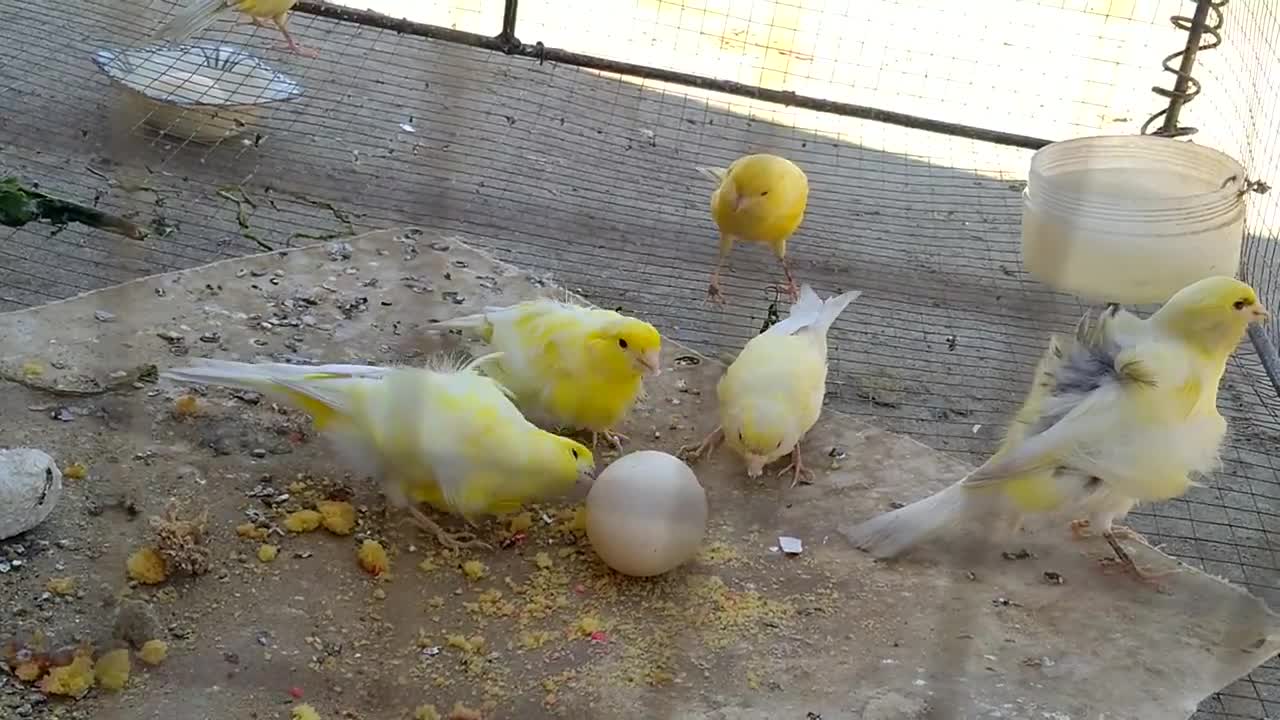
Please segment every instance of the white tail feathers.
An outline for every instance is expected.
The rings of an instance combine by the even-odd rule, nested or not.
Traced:
[[[442,332],[455,329],[471,331],[482,336],[492,327],[487,314],[504,308],[486,308],[485,312],[444,320],[427,326],[427,331]]]
[[[764,334],[791,334],[807,328],[824,338],[830,327],[847,306],[861,295],[861,291],[854,290],[823,300],[818,295],[809,285],[805,284],[801,287],[799,299],[793,304],[788,317],[770,327]]]
[[[892,558],[904,553],[932,537],[940,531],[956,525],[965,520],[970,508],[970,492],[957,482],[939,492],[904,507],[881,514],[848,529],[841,529],[841,533],[856,547],[880,559]]]
[[[184,40],[199,32],[211,24],[218,15],[229,7],[227,0],[194,0],[177,11],[173,18],[153,34],[154,38],[176,42]]]
[[[728,172],[728,168],[715,167],[699,166],[695,169],[705,177],[713,181],[718,185],[724,180]]]
[[[387,369],[368,366],[339,364],[317,365],[295,365],[280,363],[251,363],[212,359],[197,359],[190,366],[163,371],[159,376],[182,383],[211,385],[248,390],[261,391],[264,386],[280,382],[296,382],[315,375],[333,375],[347,377],[378,377],[386,373]]]

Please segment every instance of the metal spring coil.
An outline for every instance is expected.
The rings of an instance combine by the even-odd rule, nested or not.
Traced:
[[[1164,70],[1175,75],[1187,85],[1185,91],[1174,90],[1153,86],[1152,91],[1158,95],[1171,100],[1178,99],[1184,105],[1194,99],[1201,91],[1201,83],[1188,72],[1184,73],[1172,61],[1180,59],[1189,51],[1185,48],[1166,57],[1162,62]],[[1218,47],[1222,42],[1221,30],[1224,23],[1222,8],[1230,0],[1209,0],[1209,17],[1203,30],[1203,36],[1207,36],[1207,41],[1202,42],[1196,49],[1196,53]],[[1198,132],[1197,128],[1178,125],[1171,130],[1159,129],[1149,133],[1151,126],[1170,111],[1167,107],[1158,111],[1145,121],[1141,129],[1141,133],[1174,138],[1192,135]],[[1180,30],[1190,32],[1194,26],[1193,18],[1179,15],[1170,18],[1173,25]]]

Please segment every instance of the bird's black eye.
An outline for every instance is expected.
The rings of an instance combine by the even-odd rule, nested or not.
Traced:
[[[628,346],[627,341],[623,338],[619,338],[618,343],[619,347],[625,350]]]
[[[1242,310],[1249,303],[1244,299],[1239,299],[1233,303],[1233,307],[1237,310]]]
[[[571,452],[574,459],[578,459],[579,458],[579,454],[577,450],[575,449],[571,449]]]
[[[763,197],[768,195],[769,193],[768,189],[767,190],[761,191],[760,196]]]
[[[737,434],[740,442],[744,441],[743,438],[743,434],[741,430],[739,430]]]
[[[779,441],[775,447],[775,449],[780,449],[782,444],[782,441]]]

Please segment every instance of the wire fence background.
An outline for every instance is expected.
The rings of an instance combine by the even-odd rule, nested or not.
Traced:
[[[833,329],[830,405],[974,462],[991,450],[1013,411],[1048,332],[1068,330],[1084,307],[1023,274],[1019,257],[1020,196],[1031,151],[522,58],[296,13],[289,26],[301,43],[321,50],[316,60],[283,53],[277,31],[221,21],[195,39],[244,45],[305,86],[301,100],[271,107],[258,134],[207,146],[161,138],[118,111],[110,81],[89,60],[99,48],[137,45],[173,11],[168,0],[0,0],[0,174],[38,183],[48,191],[130,216],[156,232],[146,243],[130,243],[85,227],[0,229],[0,311],[48,302],[139,276],[390,225],[416,223],[456,232],[500,257],[577,289],[595,302],[647,316],[673,338],[709,352],[736,349],[760,328],[778,270],[770,254],[740,246],[722,280],[730,303],[723,311],[701,303],[717,244],[705,203],[711,188],[693,169],[755,151],[776,151],[804,166],[812,185],[809,213],[789,249],[798,276],[824,291],[856,287],[866,293]],[[1193,1],[993,0],[981,5],[935,0],[869,0],[840,2],[740,0],[521,0],[517,33],[521,41],[1052,140],[1092,134],[1133,132],[1166,102],[1149,91],[1174,81],[1159,62],[1186,42],[1168,17],[1192,14]],[[1135,512],[1131,523],[1175,555],[1280,604],[1280,564],[1273,550],[1280,517],[1280,405],[1251,346],[1238,352],[1222,390],[1222,409],[1233,425],[1224,471],[1186,498]],[[1280,7],[1239,1],[1226,4],[1222,47],[1202,53],[1194,73],[1204,91],[1183,110],[1182,122],[1200,129],[1194,140],[1236,156],[1253,176],[1280,185]],[[502,2],[363,0],[362,6],[412,20],[491,35],[502,25]],[[1276,309],[1277,193],[1251,197],[1244,274]],[[1201,718],[1280,717],[1280,665],[1274,661],[1204,704]]]

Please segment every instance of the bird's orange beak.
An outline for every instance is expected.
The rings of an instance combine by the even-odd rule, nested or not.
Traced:
[[[645,375],[657,377],[661,372],[660,349],[655,349],[644,352],[639,356],[638,361]]]
[[[1251,310],[1252,316],[1251,321],[1256,322],[1264,322],[1270,319],[1270,314],[1262,305],[1254,303]]]

